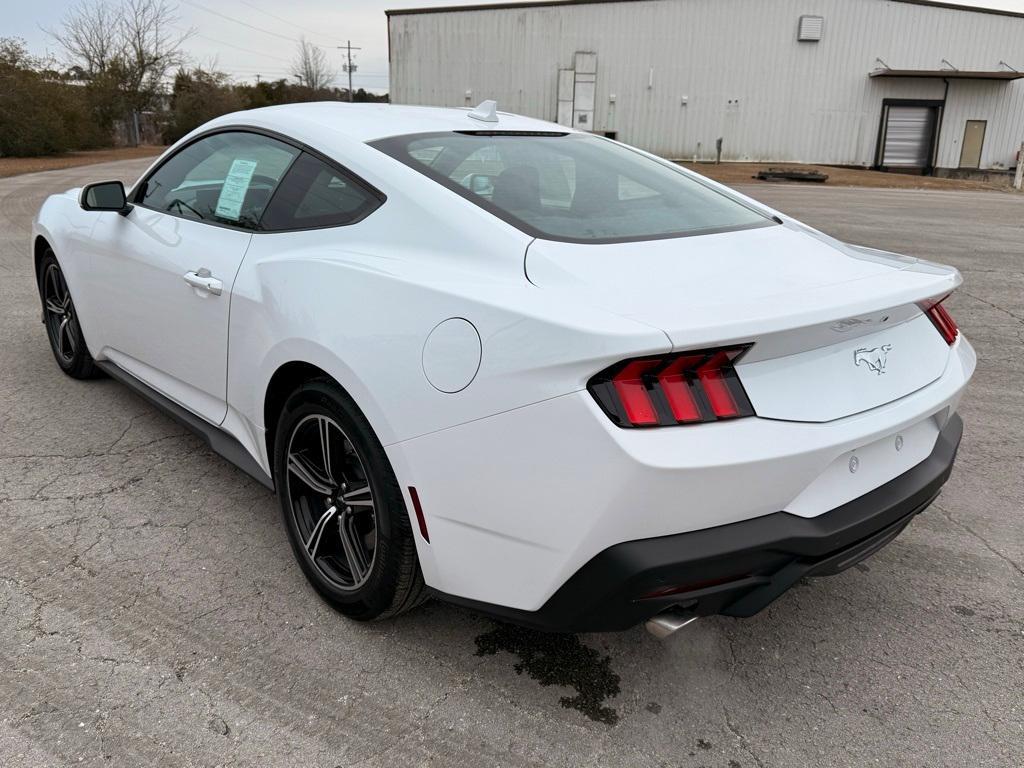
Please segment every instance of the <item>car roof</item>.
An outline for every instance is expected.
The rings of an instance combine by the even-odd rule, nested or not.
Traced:
[[[279,105],[229,114],[212,121],[203,129],[220,125],[251,125],[275,130],[286,135],[307,135],[312,131],[322,136],[326,133],[339,134],[349,139],[365,142],[392,136],[434,132],[467,131],[541,131],[576,132],[570,128],[550,122],[499,111],[497,122],[486,122],[472,118],[469,109],[329,101]]]

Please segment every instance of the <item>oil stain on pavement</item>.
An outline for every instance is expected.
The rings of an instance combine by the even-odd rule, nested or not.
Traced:
[[[612,725],[619,721],[616,709],[603,705],[606,699],[617,696],[620,691],[620,677],[611,668],[611,658],[581,643],[577,636],[548,633],[496,622],[495,628],[476,637],[477,656],[494,655],[503,650],[519,658],[514,668],[518,674],[526,673],[543,686],[558,685],[575,689],[577,695],[561,697],[560,702],[563,707],[576,709],[592,720]]]

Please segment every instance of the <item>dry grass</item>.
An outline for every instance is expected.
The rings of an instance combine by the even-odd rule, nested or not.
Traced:
[[[758,171],[770,168],[797,168],[801,170],[818,170],[828,175],[828,179],[822,186],[847,186],[904,189],[973,190],[992,190],[1011,191],[1010,187],[1004,183],[951,179],[849,168],[828,166],[779,163],[725,163],[719,164],[682,162],[681,165],[722,183],[731,185],[780,183],[816,186],[815,182],[775,182],[761,181],[754,178]]]
[[[24,158],[16,157],[0,157],[0,178],[35,172],[61,169],[106,162],[142,158],[154,156],[163,151],[163,146],[141,146],[89,151],[73,152],[60,155]]]

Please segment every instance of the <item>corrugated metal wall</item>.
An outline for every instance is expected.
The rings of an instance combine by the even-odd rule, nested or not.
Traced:
[[[597,53],[597,92],[593,130],[616,132],[619,139],[671,158],[714,157],[716,139],[723,138],[723,159],[873,165],[883,98],[942,99],[946,87],[941,79],[868,78],[880,59],[893,69],[939,69],[944,58],[961,70],[1000,70],[1000,59],[1024,70],[1024,19],[880,0],[639,0],[554,7],[510,8],[390,16],[391,96],[395,103],[463,106],[496,97],[500,109],[556,120],[558,69],[572,68],[576,51]],[[956,167],[966,119],[989,119],[981,167],[1008,167],[1024,134],[1024,82],[960,81],[952,81],[939,143],[938,166]],[[799,17],[808,14],[825,17],[821,42],[797,42]]]

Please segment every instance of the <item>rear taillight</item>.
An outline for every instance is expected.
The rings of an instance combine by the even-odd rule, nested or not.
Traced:
[[[920,306],[947,343],[951,345],[955,342],[959,332],[957,324],[950,314],[945,308],[942,303],[945,299],[943,298],[936,302],[923,304]]]
[[[734,369],[735,362],[750,348],[746,345],[726,348],[678,353],[638,358],[621,362],[594,376],[588,384],[588,389],[602,408],[615,423],[623,427],[650,427],[707,422],[754,415],[754,411]]]

